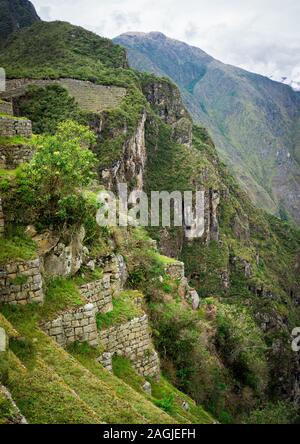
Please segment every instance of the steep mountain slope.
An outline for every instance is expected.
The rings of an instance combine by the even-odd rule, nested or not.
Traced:
[[[134,68],[170,78],[179,86],[185,103],[196,122],[204,124],[212,135],[217,148],[225,162],[231,166],[243,187],[256,204],[272,213],[283,215],[287,212],[296,222],[300,223],[300,172],[298,158],[295,154],[299,131],[300,96],[289,87],[266,78],[222,63],[214,59],[199,49],[169,38],[160,33],[153,32],[148,34],[138,33],[130,33],[119,36],[113,41],[127,48],[130,65]]]
[[[0,171],[0,219],[3,236],[0,240],[0,263],[3,270],[14,270],[19,261],[32,261],[38,255],[43,266],[39,276],[34,276],[39,289],[43,279],[44,305],[26,305],[27,279],[21,272],[1,281],[1,325],[11,338],[10,348],[0,363],[0,380],[10,390],[21,412],[31,422],[61,422],[63,416],[69,422],[99,422],[103,421],[146,422],[157,421],[157,417],[166,422],[213,422],[212,417],[203,410],[202,406],[221,422],[297,422],[294,405],[299,404],[299,358],[291,349],[291,330],[300,323],[299,302],[299,264],[300,236],[297,230],[254,206],[218,158],[214,144],[205,129],[194,125],[182,102],[178,88],[169,80],[128,69],[124,49],[83,29],[66,23],[37,23],[13,35],[0,53],[0,62],[8,73],[7,91],[0,96],[12,103],[0,102],[0,109],[6,109],[0,120],[5,133],[0,139],[1,160],[4,166]],[[204,190],[204,234],[190,241],[185,235],[189,227],[150,227],[147,232],[139,227],[100,227],[96,224],[97,192],[104,187],[114,191],[120,182],[126,182],[129,189],[169,191]],[[116,331],[123,331],[144,311],[143,322],[149,318],[154,345],[160,356],[161,367],[167,380],[156,381],[149,377],[153,394],[144,394],[145,377],[137,374],[128,361],[136,338],[136,330],[128,334],[129,347],[120,346],[117,350],[124,356],[114,356],[111,365],[112,374],[102,367],[104,342],[97,346],[85,342],[81,324],[82,312],[75,312],[74,325],[70,323],[70,311],[82,306],[81,285],[88,286],[88,295],[106,273],[117,288],[112,296],[110,311],[96,314],[97,336],[112,337],[113,355],[118,342]],[[7,134],[6,123],[12,131],[27,125],[31,118],[34,131],[42,136],[34,155],[31,138]],[[64,345],[64,335],[76,336],[78,340],[63,349],[52,338]],[[47,335],[41,330],[45,322],[51,322]],[[81,141],[80,134],[88,136],[89,143]],[[12,160],[12,153],[27,153]],[[67,327],[62,332],[63,312]],[[10,292],[15,306],[8,305]],[[183,407],[183,400],[189,404],[188,412]],[[94,162],[87,163],[92,151]],[[143,358],[150,358],[147,347]]]
[[[32,3],[28,0],[1,0],[0,3],[1,16],[0,17],[0,44],[8,38],[14,31],[22,28],[27,27],[40,20],[39,16],[38,16]]]

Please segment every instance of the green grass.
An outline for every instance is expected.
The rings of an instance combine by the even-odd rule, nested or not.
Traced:
[[[10,323],[20,333],[20,339],[12,340],[12,350],[9,354],[9,364],[10,368],[8,386],[18,406],[30,423],[85,423],[156,423],[160,422],[171,423],[171,419],[141,396],[136,394],[132,389],[108,373],[101,365],[96,362],[97,351],[84,344],[73,346],[73,357],[59,346],[38,328],[37,323],[29,307],[3,307],[6,318],[6,324]]]
[[[90,282],[96,281],[102,278],[103,276],[103,269],[99,268],[95,268],[93,271],[87,268],[83,267],[81,267],[79,274],[75,275],[72,279],[75,284],[79,286],[86,284]]]
[[[138,393],[142,393],[156,405],[163,410],[166,409],[168,414],[172,416],[177,423],[195,423],[204,424],[213,422],[213,418],[207,413],[200,406],[196,406],[195,402],[189,397],[175,388],[163,377],[158,381],[149,379],[152,390],[152,395],[146,395],[143,389],[145,379],[137,374],[133,368],[131,363],[127,358],[115,355],[113,359],[113,371],[116,376],[128,384]],[[189,411],[185,411],[182,407],[184,401],[189,404]]]
[[[179,262],[175,259],[162,255],[158,253],[154,253],[153,255],[155,260],[160,264],[163,265],[177,264],[175,263]]]
[[[128,290],[119,293],[118,295],[113,298],[113,311],[104,314],[102,313],[98,313],[96,318],[97,320],[97,325],[99,330],[105,329],[115,325],[126,323],[136,317],[142,316],[143,312],[141,308],[136,304],[136,299],[143,297],[141,293],[137,291],[132,290]]]
[[[8,137],[0,136],[0,146],[21,145],[28,145],[28,139],[24,138],[25,137],[18,136]]]
[[[45,301],[44,305],[39,309],[41,318],[47,318],[55,316],[55,314],[62,310],[65,310],[69,308],[75,308],[84,305],[85,302],[81,296],[78,288],[75,282],[70,278],[56,277],[47,280],[46,284]]]
[[[17,410],[16,408],[11,401],[6,395],[0,385],[0,425],[5,424],[10,424],[15,422],[17,415]]]
[[[0,113],[0,117],[5,117],[6,119],[15,120],[28,120],[24,117],[19,117],[8,115],[9,114]]]
[[[96,362],[97,352],[95,349],[86,344],[80,344],[76,343],[67,350],[83,365],[97,377],[108,385],[113,386],[117,396],[121,399],[127,402],[130,400],[130,404],[146,418],[152,418],[152,421],[166,422],[173,422],[166,414],[152,404],[148,396],[141,390],[136,390],[136,387],[132,387],[131,381],[113,374],[104,369],[101,365]],[[135,377],[140,381],[143,379],[136,374]]]
[[[24,236],[17,236],[17,235],[10,238],[0,238],[0,264],[4,264],[11,261],[24,260],[30,260],[36,258],[36,245],[31,239]]]

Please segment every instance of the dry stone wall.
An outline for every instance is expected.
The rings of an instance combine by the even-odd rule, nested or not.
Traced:
[[[41,325],[42,329],[60,345],[64,347],[77,341],[80,342],[86,342],[92,346],[97,346],[99,341],[95,315],[97,311],[96,305],[89,303],[82,307],[62,313],[59,317],[55,319],[42,324]]]
[[[151,338],[147,315],[146,314],[139,318],[136,318],[124,324],[117,325],[105,330],[99,331],[99,336],[100,344],[105,348],[105,353],[99,358],[99,362],[106,363],[106,367],[110,367],[110,361],[107,354],[108,352],[112,356],[116,354],[124,356],[130,359],[134,367],[139,374],[143,376],[155,377],[159,377],[160,371],[159,358],[153,346]]]
[[[4,216],[2,205],[2,201],[0,196],[0,237],[3,236],[5,227]]]
[[[59,344],[64,347],[75,342],[86,342],[93,346],[98,346],[98,333],[96,321],[96,312],[105,313],[113,309],[112,298],[112,289],[110,281],[110,274],[105,274],[102,279],[82,285],[78,288],[82,296],[88,303],[84,306],[62,313],[55,319],[42,324],[43,330]]]
[[[32,135],[32,125],[30,120],[24,119],[19,119],[12,117],[10,117],[0,116],[0,135],[4,137],[12,137],[16,136],[27,137],[31,137]]]
[[[12,79],[6,81],[6,91],[0,94],[1,97],[5,99],[10,99],[19,97],[25,95],[29,86],[33,85],[39,87],[46,87],[50,85],[59,85],[67,89],[68,93],[74,98],[80,107],[82,109],[89,112],[98,113],[115,108],[119,105],[126,94],[126,89],[122,87],[101,85],[98,85],[89,81],[84,81],[66,78],[55,80],[44,80],[22,79]]]
[[[112,289],[110,279],[110,274],[105,274],[102,279],[82,285],[79,289],[82,296],[89,302],[94,304],[99,312],[104,313],[111,311],[113,309],[112,298]]]
[[[15,305],[24,305],[28,303],[44,303],[43,283],[41,273],[41,265],[39,257],[38,259],[27,261],[21,261],[0,265],[0,302]]]
[[[0,145],[0,169],[14,169],[18,166],[22,164],[31,160],[35,151],[33,148],[27,145],[19,144],[13,145]]]
[[[9,102],[0,101],[0,114],[4,114],[13,115],[13,109],[12,104],[13,103]]]

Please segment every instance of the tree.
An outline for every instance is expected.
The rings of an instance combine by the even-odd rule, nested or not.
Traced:
[[[57,133],[53,135],[47,135],[37,136],[34,141],[37,151],[30,163],[24,165],[17,177],[18,191],[24,206],[33,209],[33,217],[44,225],[63,223],[81,222],[84,214],[85,199],[81,189],[89,185],[95,174],[94,169],[97,158],[89,148],[95,143],[96,137],[88,128],[71,121],[67,121],[59,125]]]

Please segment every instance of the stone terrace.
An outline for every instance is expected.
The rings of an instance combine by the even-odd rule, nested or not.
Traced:
[[[22,137],[28,137],[28,138],[32,136],[32,125],[30,120],[25,119],[15,118],[11,116],[0,116],[0,136],[7,137],[21,136]]]
[[[146,314],[141,317],[132,319],[132,320],[126,323],[114,326],[105,330],[99,332],[100,345],[103,345],[106,352],[104,356],[99,358],[99,361],[103,363],[106,361],[107,367],[110,367],[110,365],[107,353],[110,353],[112,357],[115,354],[122,355],[130,359],[137,372],[143,376],[158,377],[160,373],[160,367],[158,355],[155,351],[152,343],[147,315]]]
[[[98,85],[88,81],[84,81],[66,78],[58,80],[44,80],[18,79],[8,80],[6,83],[6,91],[0,95],[0,97],[8,99],[24,95],[28,86],[32,85],[44,87],[48,85],[58,84],[67,89],[70,95],[74,97],[80,108],[85,111],[97,113],[107,110],[116,108],[126,94],[126,89],[122,87]]]
[[[13,305],[24,305],[31,302],[38,303],[44,303],[43,283],[41,273],[41,267],[40,258],[34,260],[13,262],[4,265],[0,265],[0,302],[7,303]]]

